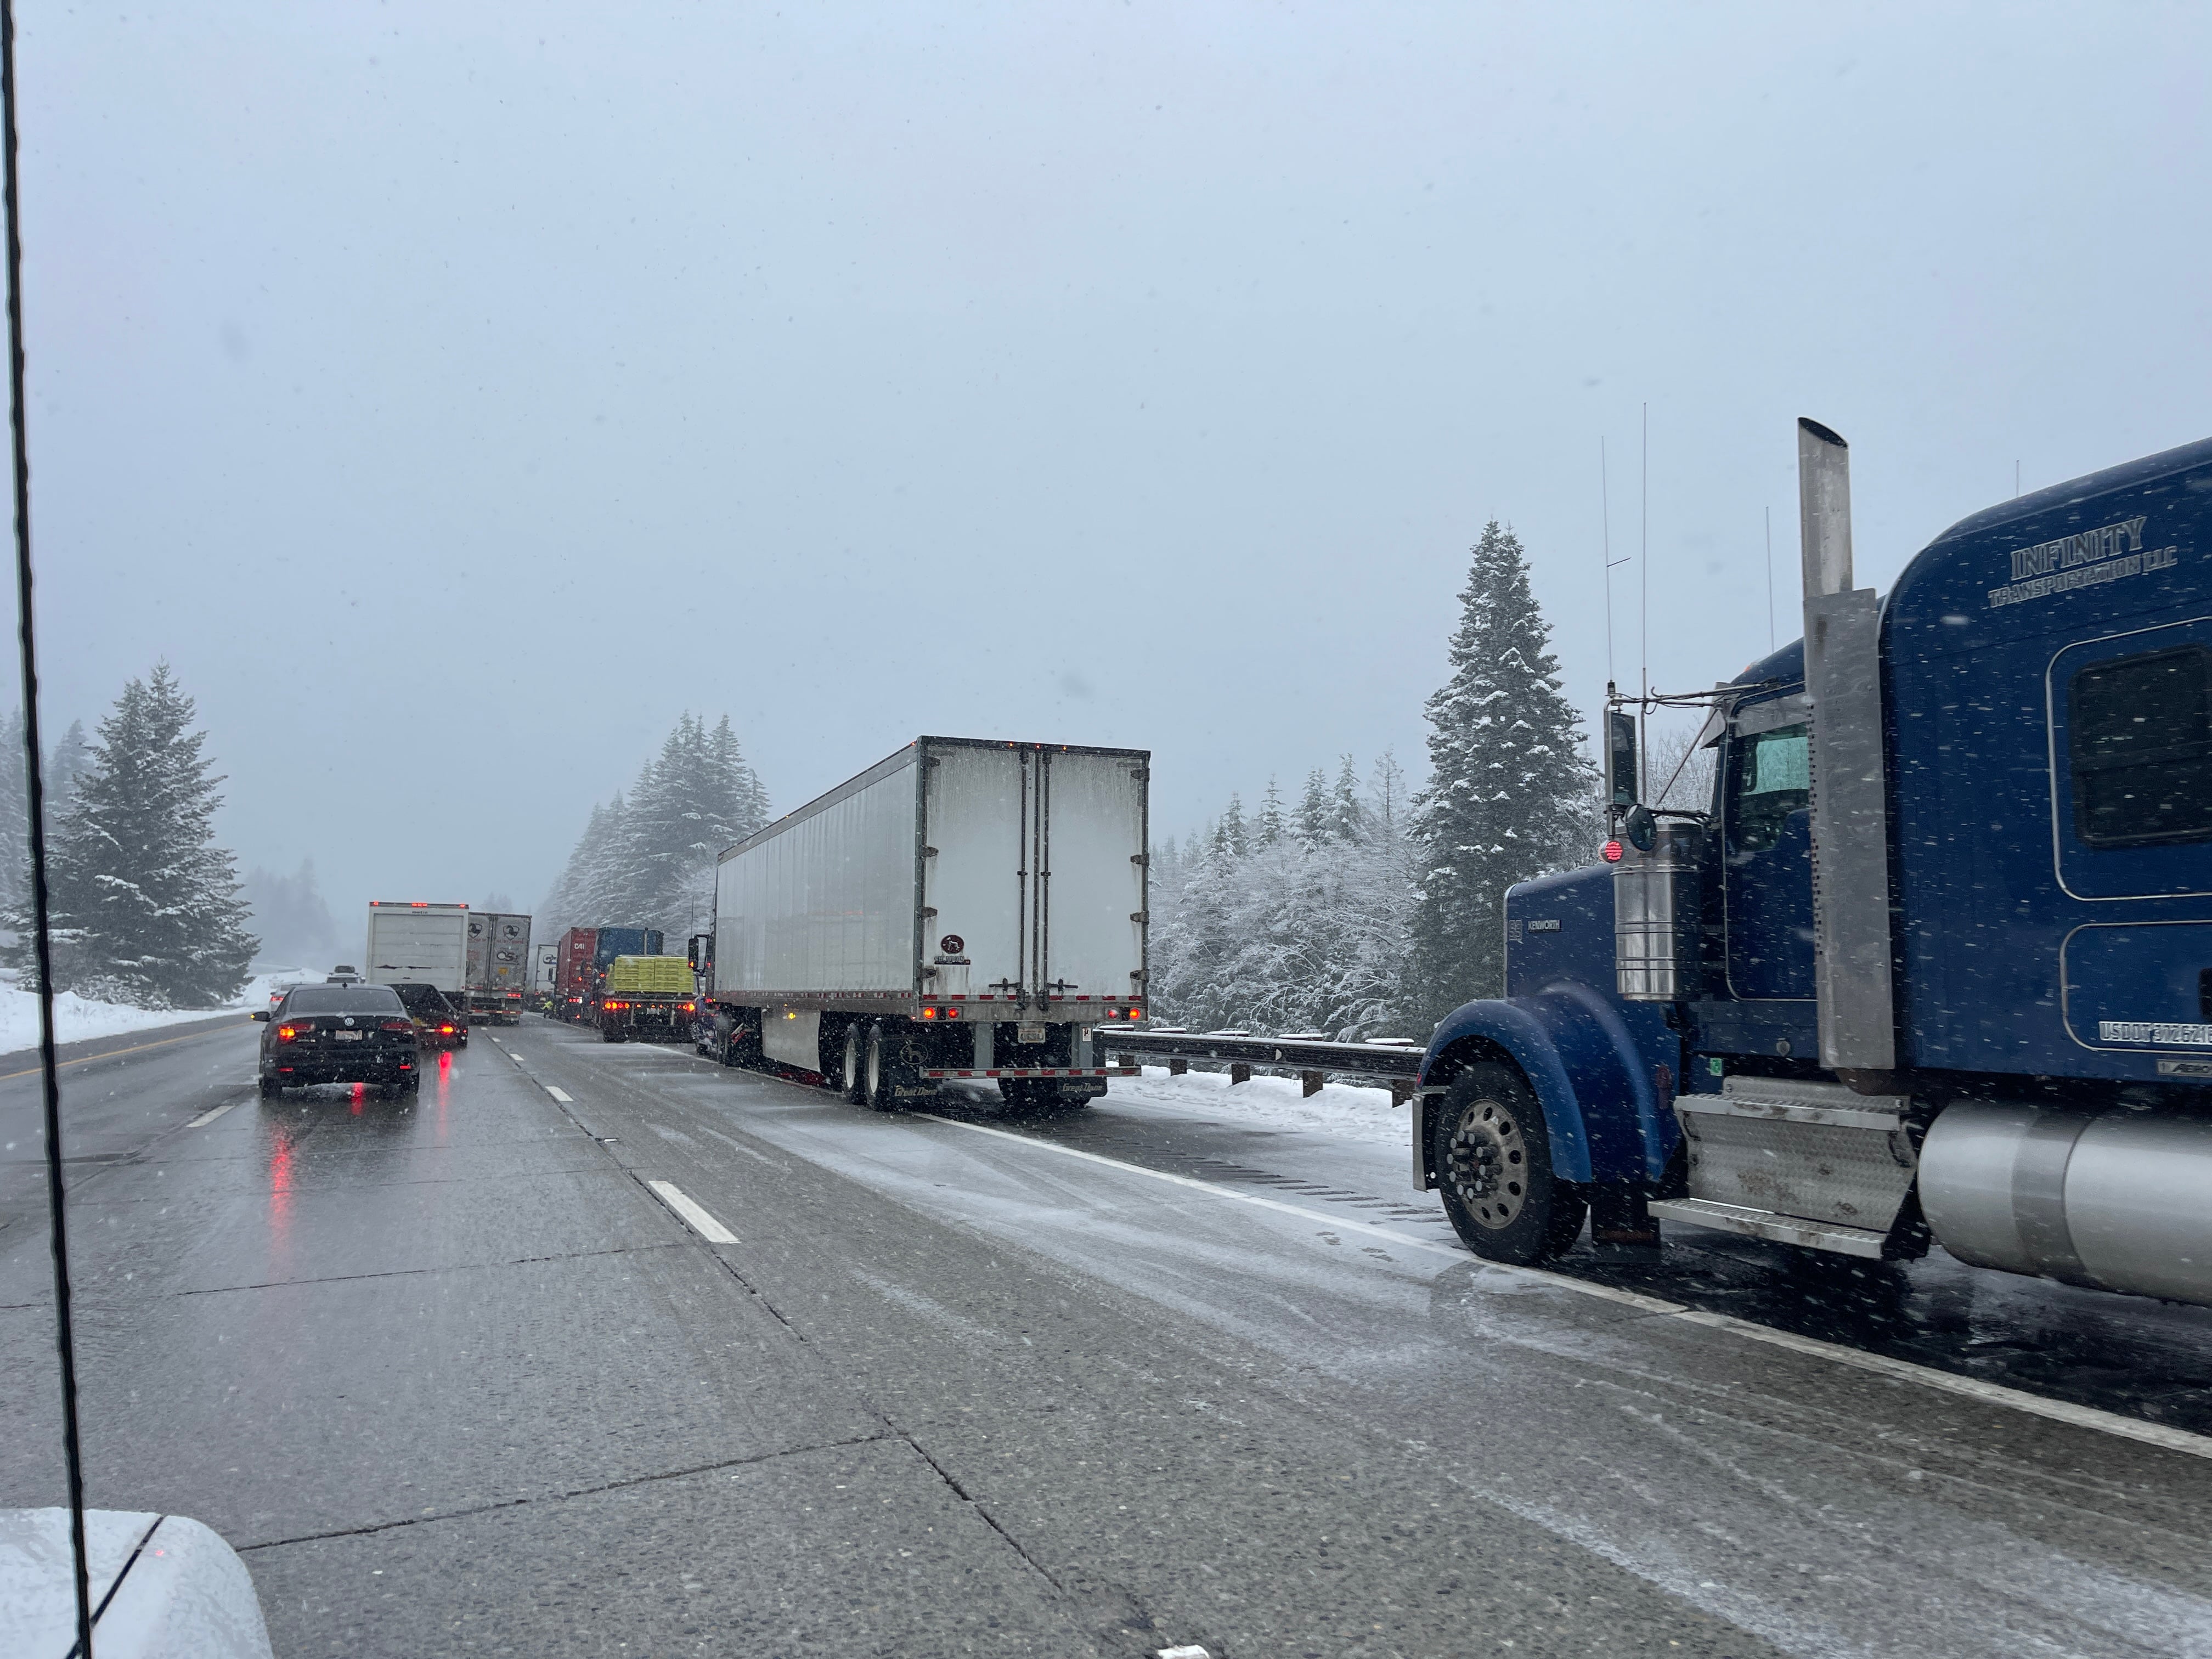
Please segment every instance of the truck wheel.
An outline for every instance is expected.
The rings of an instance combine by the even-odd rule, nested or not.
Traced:
[[[275,1077],[263,1076],[258,1079],[258,1090],[260,1097],[264,1099],[276,1097],[281,1093],[282,1086]]]
[[[848,1024],[846,1030],[842,1067],[840,1092],[842,1098],[850,1103],[865,1103],[866,1094],[866,1050],[861,1026],[857,1020]]]
[[[896,1040],[887,1036],[880,1021],[871,1027],[866,1036],[863,1076],[863,1100],[872,1109],[887,1113],[898,1109],[895,1090],[897,1066],[902,1057]]]
[[[607,1043],[615,1043],[623,1040],[621,1032],[615,1028],[603,1026],[600,1032],[602,1042]]]
[[[1571,1247],[1581,1231],[1588,1202],[1579,1188],[1553,1175],[1542,1111],[1522,1077],[1510,1066],[1486,1062],[1467,1067],[1450,1085],[1435,1127],[1432,1155],[1446,1211],[1462,1240],[1480,1257],[1518,1265],[1531,1265],[1553,1258]]]

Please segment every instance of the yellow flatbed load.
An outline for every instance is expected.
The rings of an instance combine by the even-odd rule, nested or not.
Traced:
[[[696,986],[689,961],[681,956],[617,956],[608,969],[603,988],[605,995],[678,994],[690,996]]]

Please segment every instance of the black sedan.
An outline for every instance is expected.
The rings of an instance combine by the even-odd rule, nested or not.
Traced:
[[[268,1023],[261,1040],[258,1079],[261,1095],[270,1097],[286,1087],[350,1082],[374,1084],[387,1095],[416,1091],[420,1080],[416,1024],[395,992],[383,985],[329,985],[295,987],[273,1012],[254,1013],[254,1018]]]

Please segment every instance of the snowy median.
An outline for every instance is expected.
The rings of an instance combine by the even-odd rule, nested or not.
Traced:
[[[1231,1085],[1227,1072],[1191,1072],[1172,1077],[1164,1066],[1146,1066],[1140,1078],[1109,1079],[1109,1098],[1158,1105],[1185,1112],[1276,1127],[1323,1133],[1346,1139],[1401,1146],[1409,1133],[1406,1107],[1392,1108],[1389,1089],[1331,1081],[1311,1097],[1304,1096],[1298,1079],[1255,1074],[1246,1083]]]
[[[206,1020],[226,1012],[241,1013],[267,1006],[273,988],[324,978],[324,970],[280,969],[256,974],[230,1003],[210,1009],[151,1009],[92,1000],[65,991],[55,996],[56,1042],[62,1044]],[[22,988],[15,973],[0,971],[0,1054],[35,1049],[40,1039],[39,1000],[35,994]]]

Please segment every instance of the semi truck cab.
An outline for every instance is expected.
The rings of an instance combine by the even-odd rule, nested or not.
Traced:
[[[1564,1249],[1589,1210],[1599,1237],[1648,1237],[1653,1217],[1871,1259],[1914,1257],[1935,1242],[1970,1263],[2112,1290],[2212,1304],[2212,577],[2203,564],[2212,499],[2212,441],[2172,450],[1996,507],[1952,526],[1916,556],[1886,597],[1851,586],[1847,452],[1837,435],[1808,421],[1799,426],[1807,634],[1713,690],[1701,741],[1717,751],[1713,798],[1695,811],[1654,811],[1617,784],[1605,863],[1516,886],[1506,897],[1507,994],[1466,1005],[1441,1024],[1425,1058],[1414,1138],[1415,1186],[1440,1188],[1455,1226],[1477,1254],[1528,1262]]]

